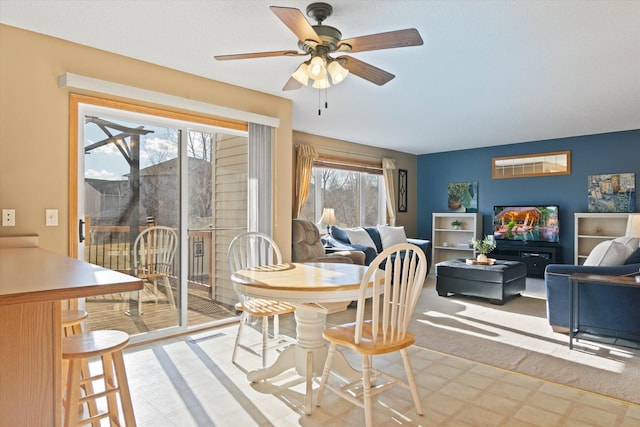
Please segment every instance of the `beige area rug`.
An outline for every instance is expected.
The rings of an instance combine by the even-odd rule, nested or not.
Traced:
[[[542,280],[529,278],[524,296],[514,298],[501,306],[493,305],[482,299],[461,296],[439,297],[435,289],[435,279],[430,276],[427,280],[415,313],[411,329],[416,335],[416,345],[429,349],[556,383],[573,387],[633,403],[640,404],[640,350],[583,340],[574,341],[574,350],[568,350],[568,335],[553,333],[546,319],[546,301],[539,297]],[[529,292],[530,280],[537,291]]]

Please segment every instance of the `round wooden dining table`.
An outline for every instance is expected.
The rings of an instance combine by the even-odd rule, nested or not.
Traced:
[[[325,328],[327,314],[344,311],[351,301],[357,300],[361,281],[368,267],[360,265],[337,263],[287,263],[275,265],[268,265],[235,272],[231,277],[237,292],[252,297],[270,299],[288,302],[296,307],[294,315],[296,322],[296,344],[282,351],[274,363],[266,368],[249,371],[246,378],[253,382],[272,378],[289,369],[295,368],[298,374],[306,378],[305,413],[311,414],[312,381],[314,377],[320,376],[327,356],[328,348],[322,334]],[[337,352],[333,363],[334,371],[344,378],[354,380],[360,377],[360,372],[352,368],[341,353]]]

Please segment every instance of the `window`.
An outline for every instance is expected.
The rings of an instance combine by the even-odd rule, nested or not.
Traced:
[[[386,196],[383,177],[381,171],[377,173],[348,169],[319,166],[313,168],[309,194],[300,216],[315,223],[319,222],[322,215],[323,208],[333,208],[339,225],[346,227],[369,226],[386,223]]]

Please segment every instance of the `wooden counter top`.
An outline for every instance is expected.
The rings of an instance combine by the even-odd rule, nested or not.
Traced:
[[[61,319],[61,300],[79,298],[94,295],[140,290],[143,286],[143,280],[36,247],[1,247],[0,252],[0,330],[2,334],[0,342],[0,413],[2,417],[0,424],[9,426],[28,426],[59,427],[62,423],[62,382]]]
[[[119,292],[139,290],[143,288],[143,280],[39,248],[6,248],[0,250],[0,305],[70,299]]]

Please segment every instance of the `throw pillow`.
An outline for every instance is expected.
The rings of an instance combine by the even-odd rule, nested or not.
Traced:
[[[375,248],[375,245],[368,233],[362,228],[354,228],[352,229],[347,229],[345,230],[349,238],[350,243],[360,245],[371,247]]]
[[[332,237],[342,242],[349,243],[349,239],[347,234],[345,230],[339,227],[335,226],[331,226],[330,231]]]
[[[618,241],[612,240],[599,243],[594,248],[588,256],[583,265],[589,266],[623,265],[630,253],[628,246]]]
[[[376,252],[379,253],[383,250],[382,243],[380,235],[379,230],[376,226],[367,226],[369,227],[364,227],[364,228],[369,234],[375,245]]]
[[[626,265],[640,263],[640,247],[634,251],[625,262]]]
[[[405,231],[403,226],[397,227],[379,225],[378,228],[380,233],[382,244],[383,249],[386,249],[396,244],[401,243],[407,243],[407,239]]]
[[[620,237],[613,239],[614,242],[618,242],[622,244],[628,248],[629,252],[629,254],[633,252],[634,250],[640,246],[640,243],[638,238],[634,237],[630,237],[622,236],[624,237]]]

